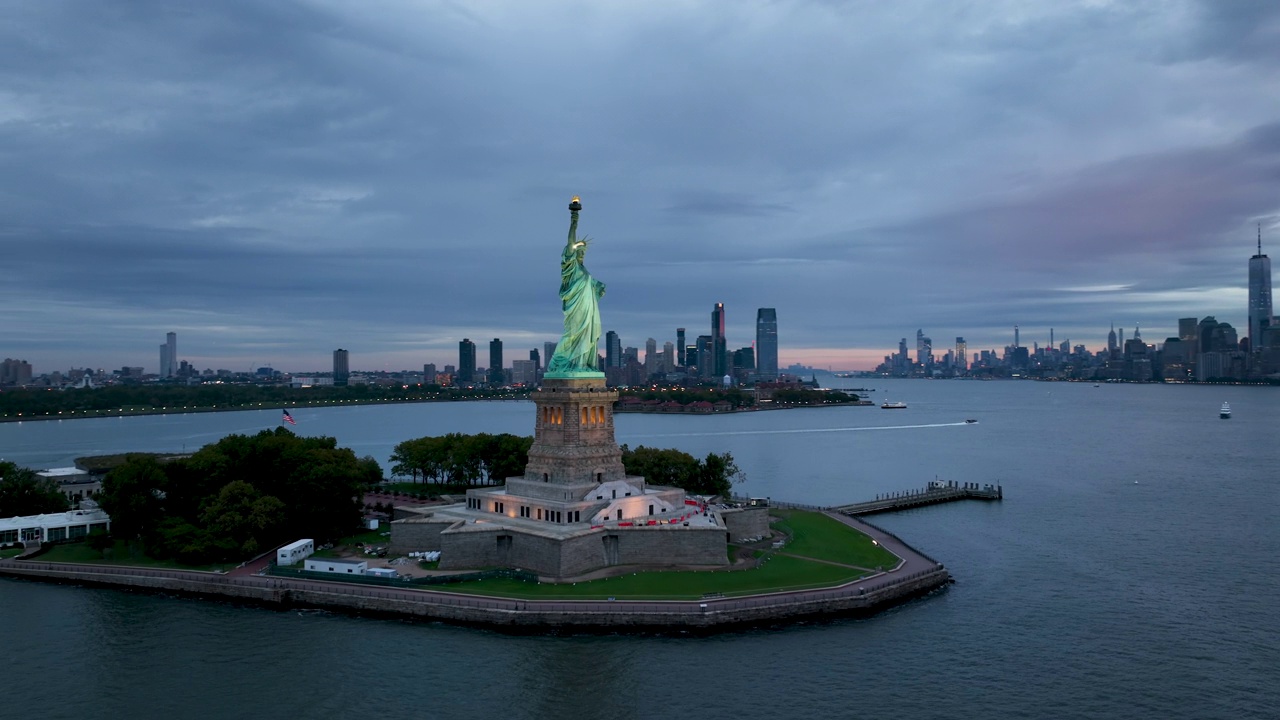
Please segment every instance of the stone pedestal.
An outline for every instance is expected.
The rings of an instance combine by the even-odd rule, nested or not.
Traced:
[[[615,440],[613,406],[618,397],[617,391],[607,389],[603,379],[590,378],[544,379],[543,387],[531,394],[537,407],[534,443],[531,447],[524,477],[508,479],[509,490],[516,494],[562,498],[567,490],[571,496],[581,497],[600,483],[627,479],[621,460],[621,451]],[[640,478],[632,478],[633,484],[644,483]]]

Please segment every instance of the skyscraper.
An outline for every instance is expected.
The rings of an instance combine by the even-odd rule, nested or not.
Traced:
[[[459,344],[459,356],[458,379],[458,383],[470,383],[475,381],[476,357],[476,345],[465,337]]]
[[[967,348],[967,344],[964,337],[956,337],[955,360],[957,364],[957,369],[962,370],[966,370]]]
[[[647,338],[645,346],[645,356],[644,363],[646,375],[651,376],[661,371],[662,366],[657,355],[657,344],[655,338]]]
[[[335,386],[347,386],[349,382],[349,355],[347,350],[339,348],[333,352],[333,381]]]
[[[1192,317],[1190,318],[1181,318],[1178,320],[1179,334],[1179,339],[1183,341],[1194,345],[1197,337],[1197,328],[1198,322],[1197,318]]]
[[[1020,330],[1018,325],[1014,325],[1014,347],[1016,348],[1021,347],[1020,342]]]
[[[606,334],[606,356],[605,367],[621,367],[623,363],[622,358],[622,346],[618,334],[614,331],[608,331]]]
[[[712,352],[713,356],[711,361],[713,378],[718,379],[727,374],[728,368],[727,348],[725,334],[726,321],[724,303],[716,303],[713,309],[712,318]]]
[[[176,344],[176,332],[170,332],[166,334],[166,343],[160,346],[160,369],[159,374],[161,378],[173,377],[177,375],[178,366]]]
[[[1118,344],[1117,335],[1114,327],[1114,323],[1112,323],[1111,328],[1108,334],[1107,345],[1108,352],[1114,353],[1117,349],[1119,345]]]
[[[714,377],[713,344],[712,336],[708,335],[699,335],[696,340],[696,365],[698,369],[698,374],[701,378],[708,379]]]
[[[489,351],[488,381],[490,385],[500,386],[505,384],[503,353],[503,347],[502,342],[499,338],[495,338],[490,342]]]
[[[536,373],[542,369],[540,354],[536,348],[529,351],[529,360],[533,363],[533,367]]]
[[[1259,352],[1263,346],[1263,332],[1270,324],[1272,316],[1271,271],[1269,257],[1263,254],[1261,248],[1261,229],[1259,223],[1257,253],[1249,259],[1248,318],[1248,327],[1249,347],[1252,352]]]
[[[684,357],[686,353],[686,328],[677,328],[676,333],[676,341],[675,345],[677,349],[677,353],[676,364],[683,367],[686,363]]]
[[[436,364],[430,363],[424,364],[423,371],[423,385],[433,385],[437,383],[437,377],[438,373]]]
[[[544,364],[544,368],[548,367],[555,353],[558,343],[557,341],[553,341],[544,343],[543,357],[545,357]]]
[[[757,375],[760,380],[769,381],[776,380],[778,373],[778,349],[776,308],[759,308],[757,312],[756,328],[755,361]]]

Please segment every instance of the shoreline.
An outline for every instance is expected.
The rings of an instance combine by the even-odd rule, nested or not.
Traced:
[[[302,404],[276,403],[264,403],[260,405],[236,407],[209,407],[155,410],[132,410],[80,415],[50,415],[7,417],[0,417],[0,423],[67,421],[128,417],[264,411],[275,410],[384,405],[471,402],[529,402],[528,396],[495,398],[403,399],[322,402]],[[638,410],[615,408],[616,414],[652,414],[706,416],[739,413],[851,406],[874,406],[874,402],[862,401],[813,405],[787,405],[772,407],[758,407],[710,412],[681,412]]]
[[[489,398],[484,397],[468,398],[430,399],[398,399],[347,401],[329,401],[309,402],[305,404],[276,402],[264,403],[253,406],[223,407],[196,407],[179,409],[141,410],[132,410],[100,413],[79,415],[52,415],[5,417],[0,417],[0,423],[84,420],[95,419],[141,416],[199,414],[214,413],[334,407],[428,403],[473,402],[511,402],[528,401],[529,397],[515,397]]]
[[[514,632],[556,630],[579,632],[688,632],[711,633],[810,620],[863,617],[946,588],[953,580],[946,567],[908,546],[896,536],[867,523],[841,515],[839,519],[872,535],[904,560],[893,570],[828,588],[689,600],[529,600],[432,590],[320,580],[125,566],[42,562],[36,560],[0,560],[0,575],[50,583],[110,588],[250,603],[281,609],[314,608],[358,615],[453,623]]]

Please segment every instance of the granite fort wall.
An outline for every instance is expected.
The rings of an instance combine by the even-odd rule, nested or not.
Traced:
[[[717,527],[688,527],[667,525],[635,528],[617,531],[619,546],[619,564],[639,564],[654,565],[655,561],[672,565],[728,565],[725,535],[725,529]]]
[[[691,565],[720,566],[728,564],[724,529],[715,527],[651,526],[609,530],[601,529],[565,538],[550,537],[497,526],[466,525],[443,533],[439,536],[441,553],[440,570],[456,570],[489,567],[512,567],[530,571],[549,577],[574,577],[608,567],[622,565]],[[405,543],[405,551],[424,549]],[[412,527],[416,523],[405,523],[404,527]],[[392,548],[399,547],[393,539]]]
[[[435,520],[415,517],[411,519],[393,521],[390,526],[390,538],[389,551],[398,554],[420,551],[438,551],[442,549],[440,533],[458,520]]]
[[[769,536],[770,530],[769,523],[768,508],[764,506],[756,506],[754,507],[733,508],[720,511],[728,530],[730,541],[736,541],[749,538],[761,538]]]

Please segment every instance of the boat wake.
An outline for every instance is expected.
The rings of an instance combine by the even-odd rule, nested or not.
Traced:
[[[728,431],[712,432],[689,432],[627,435],[631,438],[679,437],[700,436],[730,436],[822,433],[898,430],[950,427],[963,427],[972,423],[960,422],[941,423],[887,426],[875,426],[799,429],[761,430]]]

